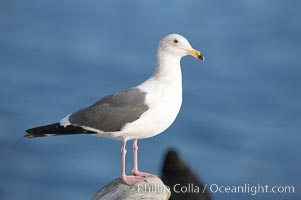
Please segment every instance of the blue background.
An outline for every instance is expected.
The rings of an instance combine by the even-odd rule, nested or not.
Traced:
[[[300,174],[301,86],[301,25],[301,2],[296,0],[284,1],[265,0],[241,1],[204,0],[178,1],[130,1],[30,0],[25,1],[0,1],[0,150],[0,199],[8,200],[25,199],[58,199],[90,199],[99,188],[120,175],[120,152],[121,142],[82,135],[61,137],[40,138],[29,140],[23,138],[24,130],[31,127],[56,122],[69,113],[93,102],[103,96],[138,84],[151,75],[154,69],[157,44],[162,37],[171,33],[179,33],[187,37],[193,47],[203,52],[207,62],[201,63],[190,57],[182,59],[183,83],[183,107],[173,126],[159,136],[140,141],[140,170],[159,174],[164,153],[168,147],[177,148],[186,162],[204,181],[221,185],[262,184],[295,186],[295,194],[259,195],[214,194],[215,199],[300,199],[301,178]],[[129,172],[133,164],[129,142],[127,166]]]

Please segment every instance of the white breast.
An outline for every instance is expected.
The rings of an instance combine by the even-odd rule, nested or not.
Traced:
[[[126,138],[131,139],[138,139],[151,137],[156,135],[162,132],[168,128],[172,124],[176,118],[180,110],[182,102],[182,87],[181,80],[171,82],[167,81],[165,82],[161,80],[159,81],[154,78],[152,78],[137,87],[148,94],[145,97],[146,104],[150,107],[147,111],[140,116],[140,118],[132,123],[127,124],[122,131]]]

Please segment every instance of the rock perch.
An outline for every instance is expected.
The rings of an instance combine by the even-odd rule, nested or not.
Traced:
[[[124,184],[122,180],[118,178],[114,180],[110,183],[106,185],[97,192],[92,199],[93,200],[139,200],[143,199],[154,200],[168,200],[171,194],[169,188],[163,184],[163,183],[160,178],[156,177],[148,177],[150,178],[145,178],[145,181],[131,186]]]

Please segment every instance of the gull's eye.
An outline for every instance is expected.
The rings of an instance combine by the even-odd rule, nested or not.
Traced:
[[[176,39],[174,39],[174,43],[178,43],[178,40]]]

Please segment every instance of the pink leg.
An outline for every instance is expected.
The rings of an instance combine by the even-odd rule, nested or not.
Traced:
[[[132,172],[133,174],[137,176],[148,177],[157,177],[157,175],[149,174],[150,173],[140,172],[138,169],[138,147],[137,140],[136,138],[133,142],[133,152],[134,162],[134,166]]]
[[[126,141],[123,141],[122,149],[121,149],[122,171],[121,178],[125,184],[129,185],[133,185],[140,182],[144,181],[144,178],[140,176],[130,176],[126,175],[125,170],[125,163],[126,151],[127,153],[126,148]]]

